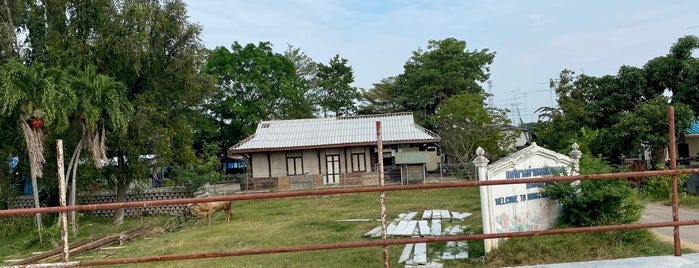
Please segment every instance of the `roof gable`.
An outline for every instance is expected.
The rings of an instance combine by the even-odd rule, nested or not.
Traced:
[[[438,142],[440,138],[434,133],[414,123],[412,113],[396,113],[392,114],[370,115],[346,117],[267,121],[263,121],[258,124],[255,134],[250,136],[229,149],[230,152],[245,152],[316,147],[328,147],[332,145],[368,144],[376,143],[376,121],[382,121],[382,139],[383,143],[416,142]]]
[[[571,166],[574,162],[570,157],[540,146],[533,142],[531,145],[521,150],[515,152],[508,156],[488,165],[488,171],[492,174],[498,174],[502,173],[506,170],[516,168],[522,168],[532,164],[534,161],[538,165],[545,164],[543,165],[554,166],[560,165]]]

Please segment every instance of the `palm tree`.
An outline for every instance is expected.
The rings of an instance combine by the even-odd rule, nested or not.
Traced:
[[[46,67],[42,64],[37,63],[25,65],[16,61],[9,61],[0,67],[0,116],[17,117],[17,122],[24,135],[31,168],[31,177],[34,201],[36,208],[40,207],[38,195],[38,189],[37,178],[43,177],[43,166],[45,162],[43,154],[44,129],[50,128],[57,133],[64,131],[68,128],[68,117],[75,108],[76,97],[70,88],[67,74],[59,69]],[[40,241],[42,241],[42,228],[41,214],[36,213]]]
[[[72,120],[79,120],[82,130],[81,137],[74,150],[65,177],[70,183],[69,205],[76,205],[76,190],[78,159],[83,148],[87,148],[91,152],[94,165],[98,168],[102,168],[102,161],[106,159],[106,126],[117,134],[124,134],[126,131],[128,119],[134,110],[124,95],[125,86],[109,76],[98,74],[95,67],[90,66],[81,71],[72,70],[71,87],[78,97],[77,108],[72,116]],[[74,210],[70,215],[73,232],[77,232],[77,224]]]

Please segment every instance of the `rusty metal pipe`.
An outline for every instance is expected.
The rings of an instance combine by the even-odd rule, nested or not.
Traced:
[[[698,169],[664,170],[634,172],[599,174],[549,177],[503,180],[481,181],[472,181],[444,183],[406,185],[393,185],[381,187],[376,186],[368,187],[346,188],[293,191],[269,193],[260,193],[205,197],[201,198],[193,198],[162,200],[140,201],[102,204],[77,205],[73,206],[0,210],[0,216],[42,213],[53,213],[67,211],[76,211],[110,209],[136,207],[140,207],[194,203],[218,201],[229,201],[262,199],[309,196],[319,195],[342,194],[389,191],[411,190],[422,189],[436,189],[458,187],[465,187],[527,183],[566,181],[610,179],[620,178],[643,177],[699,173],[699,167]]]
[[[669,142],[670,170],[677,170],[676,161],[676,148],[674,114],[674,107],[669,105],[668,110],[669,132]],[[677,175],[671,175],[672,199],[672,215],[675,222],[679,221],[678,191],[678,186]],[[680,231],[678,226],[673,227],[673,232],[674,252],[675,256],[681,256],[681,250]]]
[[[126,258],[103,260],[93,260],[65,263],[54,263],[55,266],[49,267],[67,267],[108,265],[165,261],[190,260],[198,259],[267,254],[339,249],[365,247],[399,245],[421,243],[476,240],[519,237],[549,235],[568,234],[586,232],[596,232],[637,229],[676,226],[699,225],[699,220],[690,220],[686,221],[678,221],[630,224],[603,226],[584,227],[507,233],[491,234],[457,235],[453,236],[439,236],[383,240],[349,242],[329,244],[324,244],[270,248],[238,250],[230,251],[195,253],[179,254]],[[41,264],[45,266],[35,266],[29,265],[20,267],[47,267],[46,264]]]

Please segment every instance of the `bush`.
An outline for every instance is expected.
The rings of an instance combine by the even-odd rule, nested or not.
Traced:
[[[588,226],[632,223],[640,219],[643,208],[636,191],[630,187],[626,179],[605,179],[603,180],[589,180],[578,182],[561,182],[551,183],[544,186],[544,191],[553,199],[559,201],[562,205],[562,209],[558,224],[573,226]],[[600,158],[583,156],[580,161],[580,174],[589,174],[610,173],[615,171]]]
[[[222,175],[215,169],[219,166],[219,161],[216,155],[218,148],[218,144],[214,143],[205,143],[202,155],[193,163],[183,167],[176,167],[173,173],[173,179],[177,185],[186,187],[188,191],[195,192],[199,190],[208,183],[214,183],[222,180]]]
[[[29,231],[36,228],[35,217],[32,213],[32,215],[16,215],[6,216],[0,217],[0,238],[4,237],[8,237]]]
[[[642,185],[642,192],[646,198],[652,201],[660,201],[667,200],[671,199],[672,195],[672,181],[671,176],[667,175],[663,176],[656,176],[650,177],[645,180]],[[687,179],[690,175],[684,174],[677,176],[678,182],[678,188],[685,184]],[[656,168],[659,170],[667,170],[668,168],[663,165],[658,165]]]

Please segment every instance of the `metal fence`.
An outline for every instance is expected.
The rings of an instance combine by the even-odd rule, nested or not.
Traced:
[[[41,213],[49,213],[139,207],[183,204],[193,202],[201,202],[247,200],[322,195],[390,191],[448,188],[459,187],[469,187],[526,183],[610,179],[669,175],[675,177],[681,174],[690,174],[699,173],[699,169],[685,169],[683,170],[670,170],[635,172],[604,174],[551,177],[488,181],[469,181],[445,183],[406,185],[393,185],[381,187],[342,188],[316,190],[310,190],[223,196],[216,196],[201,198],[191,198],[168,200],[159,200],[101,204],[97,204],[27,209],[0,210],[0,216]],[[434,237],[408,238],[373,241],[351,242],[267,248],[184,254],[178,254],[112,259],[76,261],[53,263],[49,266],[60,267],[88,266],[185,260],[263,254],[365,247],[371,247],[419,243],[474,240],[515,237],[591,232],[663,227],[674,226],[676,235],[675,244],[679,249],[679,226],[694,225],[699,225],[699,220],[691,220],[679,221],[677,217],[673,217],[674,221],[575,228],[556,229],[539,231],[516,232],[492,234],[481,234]],[[673,206],[673,216],[677,216],[677,198],[672,198],[675,202]],[[45,267],[46,263],[38,266]],[[677,250],[676,255],[680,254]]]
[[[649,171],[569,176],[532,178],[504,180],[470,181],[446,183],[383,186],[350,188],[339,188],[319,190],[308,190],[267,193],[256,193],[252,194],[166,200],[139,201],[119,203],[99,204],[22,209],[0,210],[0,216],[25,214],[46,213],[140,207],[221,201],[245,200],[354,193],[428,189],[484,186],[529,183],[542,183],[562,181],[573,181],[630,178],[642,178],[668,175],[672,177],[672,209],[673,221],[588,227],[569,228],[535,231],[464,235],[395,239],[387,239],[376,241],[348,242],[295,246],[184,254],[176,254],[102,260],[68,261],[56,263],[32,265],[25,267],[64,267],[110,265],[118,264],[186,260],[210,258],[321,250],[397,245],[420,243],[476,240],[531,236],[624,230],[674,226],[674,256],[681,256],[679,226],[699,225],[699,219],[679,221],[677,176],[683,174],[699,174],[699,169],[690,169],[676,170],[676,146],[669,146],[670,164],[670,170]],[[669,144],[675,144],[674,109],[671,105],[668,110],[669,132]],[[377,133],[380,126],[380,122],[377,122]]]

